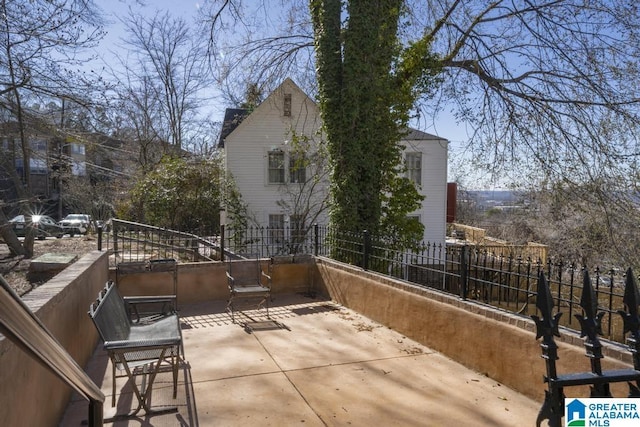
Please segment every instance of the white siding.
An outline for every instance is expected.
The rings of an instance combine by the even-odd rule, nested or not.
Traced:
[[[298,134],[314,137],[320,126],[318,107],[290,80],[288,79],[275,91],[232,132],[225,140],[225,156],[227,170],[231,172],[242,195],[244,202],[248,204],[249,212],[260,226],[268,226],[269,214],[284,213],[277,203],[283,196],[281,186],[276,184],[268,184],[268,172],[267,155],[270,150],[279,149],[288,152],[292,128]],[[284,93],[292,94],[292,117],[283,116]],[[289,180],[288,165],[288,155],[285,159],[286,168],[285,179]]]
[[[283,196],[281,185],[268,184],[268,174],[267,155],[270,150],[281,149],[287,153],[292,128],[298,133],[317,138],[316,133],[320,127],[319,111],[316,105],[288,78],[281,86],[277,89],[230,133],[225,140],[225,158],[227,170],[231,172],[253,219],[261,226],[268,226],[270,214],[286,213],[276,204]],[[419,132],[416,134],[426,139],[417,139],[414,134],[413,139],[403,141],[407,152],[422,152],[422,180],[421,193],[426,196],[422,204],[422,208],[415,212],[420,218],[425,227],[424,241],[444,244],[446,228],[447,141],[435,136]],[[292,113],[290,117],[283,116],[284,93],[292,94]],[[286,166],[285,179],[289,180],[288,165],[288,155],[285,159]],[[317,223],[326,224],[328,220],[326,213]],[[322,189],[325,195],[328,189],[325,185]]]
[[[420,193],[425,197],[419,210],[413,213],[419,216],[421,221],[425,228],[424,235],[424,241],[444,245],[446,230],[446,204],[448,143],[445,139],[435,138],[431,139],[403,141],[405,152],[422,152],[422,172]]]

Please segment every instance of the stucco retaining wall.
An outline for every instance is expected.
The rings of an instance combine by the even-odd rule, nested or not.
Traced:
[[[211,300],[228,300],[229,293],[226,272],[228,267],[226,263],[214,262],[202,262],[200,263],[182,263],[177,265],[178,289],[178,305]],[[273,260],[267,259],[260,259],[262,271],[272,276],[272,291],[274,295],[308,291],[311,281],[312,267],[315,260],[311,257],[274,257]],[[166,272],[152,272],[122,274],[117,281],[118,287],[123,295],[151,295],[168,294],[172,292],[173,275]],[[255,267],[254,261],[239,260],[234,262],[233,269],[251,268]],[[116,281],[116,273],[114,269],[110,273],[110,279]]]
[[[531,319],[513,314],[471,301],[464,301],[458,297],[383,276],[324,258],[318,258],[315,265],[314,284],[318,290],[327,294],[331,299],[413,339],[476,371],[484,374],[536,400],[543,401],[545,386],[542,381],[546,371],[539,343],[535,337],[535,325]],[[556,340],[559,346],[558,373],[590,371],[590,362],[585,356],[583,341],[574,331],[562,330],[562,337]],[[630,354],[620,345],[604,341],[606,358],[602,361],[604,369],[632,367]],[[573,387],[565,390],[565,395],[573,397],[589,397],[588,387]],[[613,395],[625,398],[629,390],[625,384],[612,385]]]
[[[282,294],[316,292],[350,308],[522,393],[542,402],[545,386],[542,380],[545,370],[533,323],[530,319],[430,289],[417,286],[324,258],[279,258],[261,260],[263,268],[273,276],[273,295]],[[107,253],[95,251],[82,258],[45,284],[26,295],[24,300],[80,365],[84,367],[94,351],[98,339],[95,328],[87,315],[88,307],[108,279],[115,280],[115,271],[109,271]],[[72,389],[0,335],[0,426],[28,425],[33,426],[55,426],[63,414]],[[225,263],[178,264],[178,286],[179,304],[228,299],[228,294]],[[585,357],[582,339],[574,332],[562,330],[562,338],[558,339],[559,351],[558,372],[589,371],[589,360]],[[165,273],[143,273],[121,278],[119,285],[125,295],[158,294],[158,286],[171,286],[172,277]],[[631,356],[621,345],[605,342],[604,369],[631,367]],[[564,391],[569,396],[588,396],[588,389],[584,387]],[[626,385],[612,387],[615,396],[626,397]],[[235,261],[237,268],[249,267],[250,261]]]
[[[44,284],[25,295],[23,299],[27,305],[39,318],[53,335],[81,367],[85,366],[92,355],[97,343],[98,336],[95,328],[87,313],[90,304],[95,298],[107,279],[108,261],[106,252],[93,251],[80,259]],[[0,334],[0,426],[56,426],[58,421],[62,416],[73,390],[56,376],[30,357],[8,339]]]

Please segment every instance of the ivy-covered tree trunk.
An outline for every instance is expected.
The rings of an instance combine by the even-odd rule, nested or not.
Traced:
[[[415,209],[420,198],[416,190],[400,195],[389,194],[401,168],[401,150],[399,143],[401,132],[406,125],[411,94],[410,85],[399,86],[393,68],[397,63],[400,51],[397,36],[399,16],[403,0],[349,0],[346,9],[347,19],[344,29],[341,23],[343,9],[341,0],[311,0],[310,7],[313,21],[321,111],[327,137],[331,169],[331,191],[332,195],[331,222],[340,231],[368,231],[379,235],[385,201],[392,197],[406,197],[414,201],[405,205]]]

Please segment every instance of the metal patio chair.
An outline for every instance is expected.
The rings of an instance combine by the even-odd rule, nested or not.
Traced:
[[[157,259],[142,261],[135,261],[121,262],[116,265],[116,284],[122,290],[125,295],[130,294],[126,297],[129,303],[126,306],[130,313],[131,318],[138,322],[145,322],[157,320],[169,311],[178,311],[177,300],[177,260],[170,258],[166,259]],[[170,289],[165,283],[154,283],[153,296],[145,296],[135,297],[131,295],[131,291],[126,292],[125,289],[132,280],[125,280],[126,275],[141,274],[148,273],[168,273],[172,281]],[[162,310],[159,312],[156,304],[149,305],[144,302],[150,300],[152,303],[157,300],[163,300]],[[134,301],[136,297],[138,300]]]
[[[230,314],[232,318],[232,322],[235,323],[235,311],[243,312],[243,309],[250,308],[254,309],[265,308],[267,318],[269,318],[269,302],[271,298],[271,276],[262,269],[259,256],[257,254],[248,256],[246,260],[228,260],[227,276],[230,295],[227,306],[227,310]]]
[[[126,415],[118,415],[117,418],[134,416],[143,408],[147,414],[178,411],[176,406],[152,411],[150,400],[154,380],[159,372],[173,372],[173,398],[177,398],[177,383],[182,345],[182,339],[178,315],[174,312],[161,313],[157,320],[137,323],[131,321],[126,305],[140,302],[139,298],[122,298],[113,282],[108,282],[98,295],[97,300],[90,305],[88,313],[96,326],[112,364],[113,389],[112,396],[112,406],[115,406],[116,378],[128,377],[138,402],[138,406],[133,412]],[[136,383],[135,376],[144,376],[141,388]],[[147,297],[144,302],[148,304],[152,302],[152,297]],[[156,302],[162,306],[166,302],[161,299]]]

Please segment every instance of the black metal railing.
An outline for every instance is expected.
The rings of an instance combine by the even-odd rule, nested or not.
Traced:
[[[268,257],[280,255],[301,254],[317,254],[319,249],[322,244],[319,238],[320,228],[317,224],[313,226],[302,229],[291,227],[264,227],[252,226],[240,229],[222,226],[220,236],[224,253],[239,254],[247,253],[258,254],[262,257]]]
[[[630,268],[626,274],[624,289],[623,305],[619,311],[621,321],[624,325],[623,335],[628,333],[626,341],[627,348],[633,359],[633,368],[613,369],[605,370],[601,360],[605,358],[599,337],[602,333],[601,323],[604,313],[600,311],[594,288],[588,271],[583,272],[582,288],[580,301],[581,313],[575,315],[580,324],[580,336],[584,338],[585,355],[590,361],[590,371],[578,371],[574,369],[567,373],[558,373],[556,364],[559,357],[558,347],[554,337],[559,335],[559,323],[563,313],[559,310],[554,314],[553,297],[544,273],[540,273],[537,285],[536,306],[541,316],[531,315],[536,325],[536,339],[541,339],[542,357],[545,361],[547,371],[543,381],[547,384],[544,401],[536,421],[538,427],[547,419],[549,427],[560,426],[564,412],[565,388],[590,385],[590,398],[613,398],[610,385],[616,383],[627,383],[629,387],[628,398],[640,398],[640,324],[638,314],[638,287],[633,273]]]
[[[248,253],[266,257],[281,255],[310,254],[324,256],[419,285],[436,289],[526,316],[534,314],[535,284],[540,273],[545,273],[557,308],[569,313],[563,319],[563,325],[575,329],[579,328],[573,315],[582,312],[578,301],[583,288],[579,277],[586,268],[592,276],[599,309],[605,313],[603,320],[603,337],[619,341],[623,340],[622,324],[615,312],[621,307],[624,276],[614,269],[591,268],[555,259],[534,259],[491,246],[468,244],[425,243],[406,250],[396,242],[378,238],[367,232],[344,232],[328,226],[315,225],[304,230],[287,228],[255,227],[237,229],[221,227],[220,234],[207,239],[186,233],[117,220],[112,220],[112,229],[107,234],[108,244],[121,260],[133,261],[154,258],[173,258],[179,261],[220,260],[227,256],[237,256]]]
[[[617,312],[624,304],[622,300],[625,276],[614,269],[592,268],[550,258],[545,261],[501,253],[497,255],[490,247],[468,244],[424,244],[411,250],[393,249],[393,244],[378,240],[364,233],[342,236],[325,240],[326,247],[320,251],[335,259],[420,285],[437,289],[525,316],[535,314],[536,283],[540,273],[545,272],[557,308],[570,314],[562,319],[563,325],[575,329],[580,328],[574,315],[581,313],[580,298],[582,291],[581,275],[586,270],[593,276],[595,292],[599,310],[603,312],[603,337],[621,342],[624,341],[623,325]]]
[[[127,221],[116,219],[111,219],[106,228],[98,230],[99,249],[107,249],[114,253],[115,262],[145,261],[151,259],[175,259],[181,262],[189,262],[208,261],[220,259],[220,248],[218,236],[202,237],[194,234]]]
[[[603,337],[620,342],[624,341],[623,324],[616,312],[624,306],[622,299],[625,276],[615,269],[592,268],[551,258],[544,260],[525,257],[505,252],[502,247],[497,251],[491,246],[460,244],[426,243],[410,250],[394,249],[394,242],[377,239],[367,233],[344,233],[337,235],[329,228],[320,228],[317,232],[320,245],[316,253],[423,286],[437,289],[525,316],[535,314],[536,285],[538,276],[542,271],[546,275],[553,296],[554,306],[569,313],[562,320],[564,326],[575,329],[580,328],[574,315],[581,313],[580,300],[582,285],[580,278],[584,271],[588,271],[594,281],[594,290],[599,310],[603,312]]]

